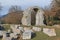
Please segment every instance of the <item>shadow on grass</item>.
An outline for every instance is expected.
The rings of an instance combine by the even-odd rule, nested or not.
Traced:
[[[36,33],[32,33],[31,39],[34,39],[32,38],[36,37]]]

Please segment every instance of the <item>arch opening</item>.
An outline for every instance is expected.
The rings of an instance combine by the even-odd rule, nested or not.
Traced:
[[[35,25],[36,21],[36,15],[39,9],[40,8],[34,8],[31,10],[33,10],[31,14],[31,25]]]
[[[37,8],[33,8],[33,9],[36,13],[39,9]]]

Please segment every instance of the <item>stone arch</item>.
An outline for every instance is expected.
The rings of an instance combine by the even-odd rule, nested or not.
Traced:
[[[39,10],[43,11],[40,7],[36,6],[34,6],[27,9],[32,10],[30,11],[31,13],[31,25],[35,25],[36,23],[36,15]]]
[[[43,24],[43,20],[44,18],[43,18],[43,14],[42,13],[44,13],[43,10],[41,8],[37,6],[30,7],[23,12],[24,15],[23,14],[22,23],[23,25],[28,25],[29,26],[29,25],[36,25],[36,24],[39,25],[39,26]],[[41,16],[42,15],[42,16]],[[42,18],[41,18],[42,17]],[[42,19],[42,20],[41,20]],[[42,21],[42,22],[41,21]],[[40,22],[41,22],[41,23]],[[41,24],[42,23],[42,24]]]

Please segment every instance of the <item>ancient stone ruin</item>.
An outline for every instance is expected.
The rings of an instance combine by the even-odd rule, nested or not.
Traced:
[[[36,25],[39,26],[37,25],[41,26],[44,25],[44,21],[43,23],[44,19],[44,15],[43,17],[44,10],[43,12],[40,8],[40,11],[39,9],[36,15]]]
[[[31,7],[27,9],[23,12],[22,24],[25,25],[29,26],[32,25],[40,26],[44,25],[44,21],[43,23],[44,19],[44,15],[43,17],[44,12],[40,7],[34,6],[35,7]]]
[[[25,25],[30,26],[31,24],[31,13],[29,9],[27,11],[26,9],[23,13],[22,24]]]

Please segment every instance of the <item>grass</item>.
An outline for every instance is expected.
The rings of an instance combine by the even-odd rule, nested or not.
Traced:
[[[1,37],[0,40],[2,40]]]
[[[32,39],[30,40],[55,40],[59,39],[60,40],[60,31],[57,30],[57,36],[55,37],[50,37],[42,32],[38,32],[36,33],[36,37],[35,37]]]
[[[55,37],[50,37],[42,32],[36,32],[36,37],[35,37],[32,39],[30,40],[60,40],[60,29],[56,28],[55,28],[56,32],[57,36]],[[54,27],[46,26],[48,27],[41,27],[44,28],[54,28]]]
[[[50,37],[42,32],[43,31],[39,32],[36,32],[36,36],[30,40],[60,40],[60,28],[56,28],[51,26],[42,26],[39,28],[54,28],[56,31],[57,36],[55,37]],[[4,25],[7,32],[8,29],[10,29],[10,25]],[[1,39],[0,38],[0,40],[1,40]]]
[[[9,29],[10,29],[10,25],[3,25],[6,31]]]

